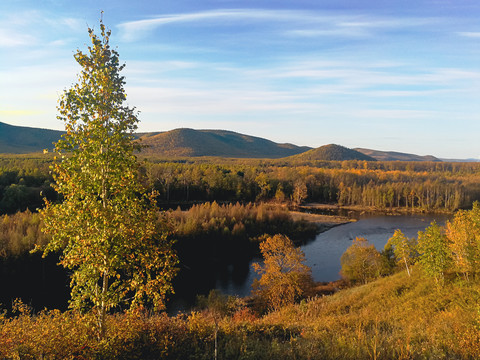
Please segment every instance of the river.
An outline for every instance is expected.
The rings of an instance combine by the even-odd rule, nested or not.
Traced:
[[[301,247],[306,257],[306,264],[311,267],[314,280],[324,282],[340,279],[340,257],[356,237],[364,237],[380,251],[396,229],[400,229],[407,237],[416,237],[418,232],[424,230],[435,219],[440,226],[450,217],[446,215],[426,215],[422,214],[390,216],[389,215],[359,215],[358,221],[337,226],[318,235]],[[8,307],[12,299],[18,297],[38,310],[44,307],[66,309],[69,290],[67,272],[55,264],[58,260],[53,257],[43,261],[38,254],[34,256],[28,254],[21,258],[13,258],[0,263],[0,303]],[[252,282],[256,276],[251,264],[262,260],[241,257],[236,253],[227,261],[205,261],[200,268],[190,269],[185,265],[174,283],[176,295],[171,298],[168,307],[170,313],[188,309],[194,305],[197,294],[207,294],[212,289],[217,289],[228,295],[246,296],[250,294]]]
[[[426,214],[378,215],[367,214],[358,216],[358,221],[337,226],[316,236],[317,238],[300,247],[306,256],[306,263],[312,270],[312,275],[315,281],[324,282],[334,281],[340,278],[339,272],[341,267],[340,262],[340,257],[351,244],[356,237],[364,237],[380,251],[381,251],[388,240],[393,234],[395,230],[399,229],[408,237],[417,237],[418,231],[422,231],[434,221],[443,226],[451,216],[443,214]],[[250,268],[244,279],[243,283],[228,281],[228,276],[224,277],[225,281],[217,280],[216,288],[226,294],[244,296],[249,295],[252,283],[256,275],[252,268],[252,263],[261,259],[256,259],[250,263]]]

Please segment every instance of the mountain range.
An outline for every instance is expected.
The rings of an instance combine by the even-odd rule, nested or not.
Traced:
[[[224,130],[198,130],[183,128],[169,131],[159,132],[137,133],[136,136],[140,141],[143,147],[142,153],[148,155],[155,155],[168,158],[173,157],[200,157],[207,156],[241,158],[285,158],[289,157],[293,160],[307,161],[316,160],[361,160],[372,161],[376,160],[385,161],[442,161],[430,155],[424,156],[395,152],[389,152],[360,148],[351,149],[338,145],[332,144],[319,147],[314,149],[310,147],[276,143],[266,139]],[[39,152],[45,149],[53,150],[54,144],[64,132],[60,131],[10,125],[0,122],[0,153],[21,154]]]

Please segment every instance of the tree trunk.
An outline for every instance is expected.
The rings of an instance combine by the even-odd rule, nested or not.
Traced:
[[[218,352],[218,326],[219,325],[215,324],[215,335],[214,333],[215,342],[214,359],[217,360]]]
[[[407,261],[406,260],[405,256],[404,259],[403,257],[404,261],[406,267],[407,273],[409,277],[411,276]]]
[[[99,311],[99,318],[98,322],[99,328],[99,339],[102,340],[105,338],[106,334],[106,310],[107,306],[106,302],[106,298],[108,287],[108,276],[107,272],[104,272],[103,277],[102,291],[101,298],[101,305]]]

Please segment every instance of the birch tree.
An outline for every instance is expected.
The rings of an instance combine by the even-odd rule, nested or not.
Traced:
[[[70,306],[77,309],[93,308],[97,315],[100,339],[106,335],[105,321],[107,312],[117,306],[132,307],[147,303],[158,309],[163,309],[166,294],[172,290],[171,281],[175,273],[176,256],[159,226],[157,211],[153,201],[153,196],[141,195],[144,191],[138,181],[135,151],[138,147],[135,142],[133,133],[137,128],[138,119],[136,110],[125,105],[124,77],[119,74],[125,66],[120,64],[118,52],[110,47],[109,40],[111,33],[100,20],[100,36],[96,35],[93,29],[88,28],[91,44],[86,53],[79,50],[73,55],[82,69],[78,76],[78,82],[64,92],[59,101],[57,118],[64,122],[66,132],[56,144],[55,150],[57,154],[52,170],[56,190],[63,198],[63,202],[54,204],[46,201],[46,207],[42,212],[45,224],[44,231],[51,234],[52,240],[43,251],[45,255],[51,252],[61,252],[60,264],[72,271]]]
[[[434,221],[424,232],[420,231],[418,234],[418,244],[417,246],[419,254],[419,263],[421,264],[424,271],[427,275],[433,277],[437,283],[443,283],[445,273],[450,266],[452,261],[451,252],[449,246],[449,242],[445,234],[445,230]]]
[[[401,266],[405,266],[408,276],[411,276],[411,267],[415,261],[416,253],[416,248],[415,239],[410,239],[406,237],[400,229],[396,229],[392,237],[387,241],[386,247],[392,246],[397,265]]]
[[[474,202],[472,210],[460,210],[455,214],[454,219],[446,222],[446,234],[449,240],[450,249],[453,255],[454,270],[463,274],[468,281],[470,275],[475,275],[480,272],[480,203]]]

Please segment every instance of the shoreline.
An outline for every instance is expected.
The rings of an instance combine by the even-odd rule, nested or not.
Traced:
[[[316,224],[318,228],[319,233],[324,232],[332,228],[337,226],[346,224],[357,221],[356,219],[352,219],[344,216],[334,215],[327,215],[307,213],[298,211],[289,211],[290,215],[294,221],[305,221]]]
[[[335,204],[311,203],[307,203],[299,206],[300,209],[309,210],[339,211],[343,211],[363,213],[373,213],[391,215],[412,214],[416,214],[420,213],[425,214],[452,214],[456,211],[443,210],[445,211],[437,210],[427,210],[416,208],[395,207],[389,208],[381,208],[370,206],[354,205],[346,206]]]

